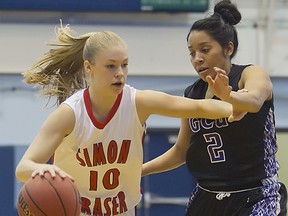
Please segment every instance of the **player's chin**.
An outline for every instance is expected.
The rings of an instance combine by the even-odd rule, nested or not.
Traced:
[[[205,82],[207,82],[207,76],[211,76],[209,73],[205,72],[198,72],[198,76]]]

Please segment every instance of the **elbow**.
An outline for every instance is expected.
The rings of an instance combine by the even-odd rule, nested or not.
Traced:
[[[268,85],[267,85],[266,89],[263,89],[261,93],[255,94],[250,94],[252,95],[250,103],[249,110],[248,112],[255,113],[259,112],[265,102],[271,98],[272,98],[272,84]]]
[[[259,111],[259,109],[255,109],[251,108],[249,109],[247,109],[249,110],[245,112],[249,113],[258,113]]]
[[[263,101],[259,99],[255,99],[253,103],[249,104],[251,105],[246,107],[246,111],[251,113],[255,113],[259,112],[262,107],[264,103]]]
[[[21,171],[20,164],[18,164],[17,168],[16,166],[15,175],[17,180],[21,182],[23,182],[24,181],[22,177],[23,176]]]
[[[29,179],[24,176],[26,176],[24,171],[23,170],[21,163],[21,161],[17,166],[15,170],[15,176],[18,181],[23,182],[25,182]]]
[[[22,177],[21,173],[21,170],[19,169],[19,165],[18,165],[15,171],[15,175],[17,180],[20,181],[22,180],[21,175]]]
[[[249,112],[252,113],[258,113],[260,111],[261,107],[257,106],[253,107],[252,107]]]
[[[259,112],[266,100],[269,98],[268,93],[267,94],[259,95],[255,95],[248,100],[247,101],[246,103],[243,103],[243,111],[249,112],[251,113],[255,113]]]

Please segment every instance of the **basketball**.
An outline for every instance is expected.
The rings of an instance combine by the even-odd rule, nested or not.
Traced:
[[[53,179],[50,173],[46,172],[42,177],[39,175],[35,176],[35,178],[30,178],[22,187],[18,196],[17,212],[21,216],[79,216],[81,209],[81,200],[79,192],[75,185],[69,177],[63,178],[57,174]]]

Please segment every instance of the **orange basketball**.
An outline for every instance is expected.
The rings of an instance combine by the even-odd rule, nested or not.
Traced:
[[[46,172],[42,177],[39,175],[35,176],[35,178],[30,178],[22,187],[18,197],[17,211],[20,216],[79,216],[81,209],[81,200],[79,192],[74,183],[67,177],[63,179],[58,174],[53,179],[50,174],[51,173]]]

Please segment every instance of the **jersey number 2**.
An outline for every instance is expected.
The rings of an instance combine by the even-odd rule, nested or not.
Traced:
[[[225,160],[225,153],[223,149],[222,150],[223,144],[220,134],[216,133],[208,133],[210,134],[205,134],[203,135],[207,144],[207,149],[210,159],[211,163],[215,163],[224,162]]]

